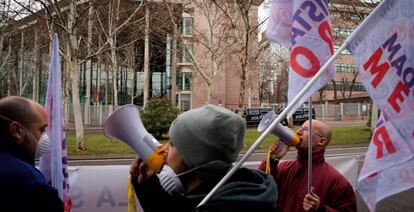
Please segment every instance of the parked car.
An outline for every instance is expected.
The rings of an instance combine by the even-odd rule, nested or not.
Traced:
[[[245,108],[243,113],[243,117],[246,121],[247,124],[257,124],[262,120],[263,116],[267,114],[270,110],[271,112],[271,108],[267,108],[264,107],[260,108]]]
[[[307,120],[309,119],[309,108],[307,107],[300,107],[293,113],[292,118],[294,124],[302,124]],[[315,119],[316,115],[315,113],[315,109],[313,107],[312,110],[312,119]],[[281,121],[281,122],[283,125],[287,125],[288,123],[286,118]],[[280,114],[283,110],[282,108],[278,114]]]

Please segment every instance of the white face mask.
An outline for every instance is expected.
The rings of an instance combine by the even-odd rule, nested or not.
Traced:
[[[43,133],[38,142],[35,154],[35,159],[38,159],[45,153],[49,150],[49,136],[45,133]]]
[[[169,193],[171,195],[173,192],[181,194],[185,193],[185,190],[183,185],[179,178],[179,176],[177,176],[172,168],[166,164],[165,164],[162,169],[160,173],[158,174],[157,175],[160,181],[161,186],[163,187],[165,191]]]

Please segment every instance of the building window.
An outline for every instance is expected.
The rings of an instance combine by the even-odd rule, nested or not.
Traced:
[[[178,62],[181,63],[190,63],[192,62],[192,58],[191,55],[193,52],[193,44],[191,43],[183,43],[185,44],[181,44],[180,47],[179,53],[177,54]]]
[[[355,65],[353,64],[349,64],[337,63],[336,66],[336,71],[339,72],[345,72],[350,73],[355,72]]]
[[[193,35],[193,18],[192,14],[188,13],[183,13],[183,21],[182,25],[183,23],[182,31],[183,35],[187,35],[189,36]]]
[[[349,82],[337,81],[335,82],[336,86],[336,90],[339,91],[350,91],[352,87],[352,91],[359,91],[364,92],[366,91],[364,85],[360,82],[354,82],[354,84],[351,83],[353,82]],[[328,82],[326,86],[326,90],[333,90],[333,84],[332,82]]]
[[[182,100],[180,106],[181,111],[187,111],[191,109],[191,102],[187,100]]]
[[[351,53],[345,48],[341,53],[341,55],[351,55]],[[339,45],[334,45],[334,51],[336,51],[341,47]]]
[[[177,76],[176,80],[177,86],[177,90],[182,91],[190,91],[192,90],[192,86],[191,82],[192,74],[191,72],[183,72],[180,70],[178,71],[177,72]]]
[[[337,38],[346,38],[350,36],[354,29],[350,28],[333,28],[334,37]]]

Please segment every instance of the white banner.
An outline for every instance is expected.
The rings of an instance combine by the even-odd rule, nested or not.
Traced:
[[[85,166],[69,167],[69,179],[71,187],[71,195],[73,207],[71,212],[87,212],[94,211],[123,212],[127,211],[127,191],[128,185],[129,165],[116,165],[112,166]],[[325,160],[338,170],[342,174],[346,177],[353,187],[355,187],[356,183],[358,168],[358,164],[354,156],[344,156],[340,157],[330,157]],[[260,162],[245,162],[244,167],[256,169]],[[143,211],[140,207],[138,211]]]

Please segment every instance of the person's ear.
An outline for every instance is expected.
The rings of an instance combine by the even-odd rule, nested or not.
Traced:
[[[319,146],[325,146],[329,143],[328,142],[327,138],[323,137],[321,137],[318,143]]]
[[[11,136],[15,138],[16,140],[20,142],[20,141],[24,140],[25,136],[25,134],[24,129],[16,122],[14,121],[10,123],[9,128]]]

